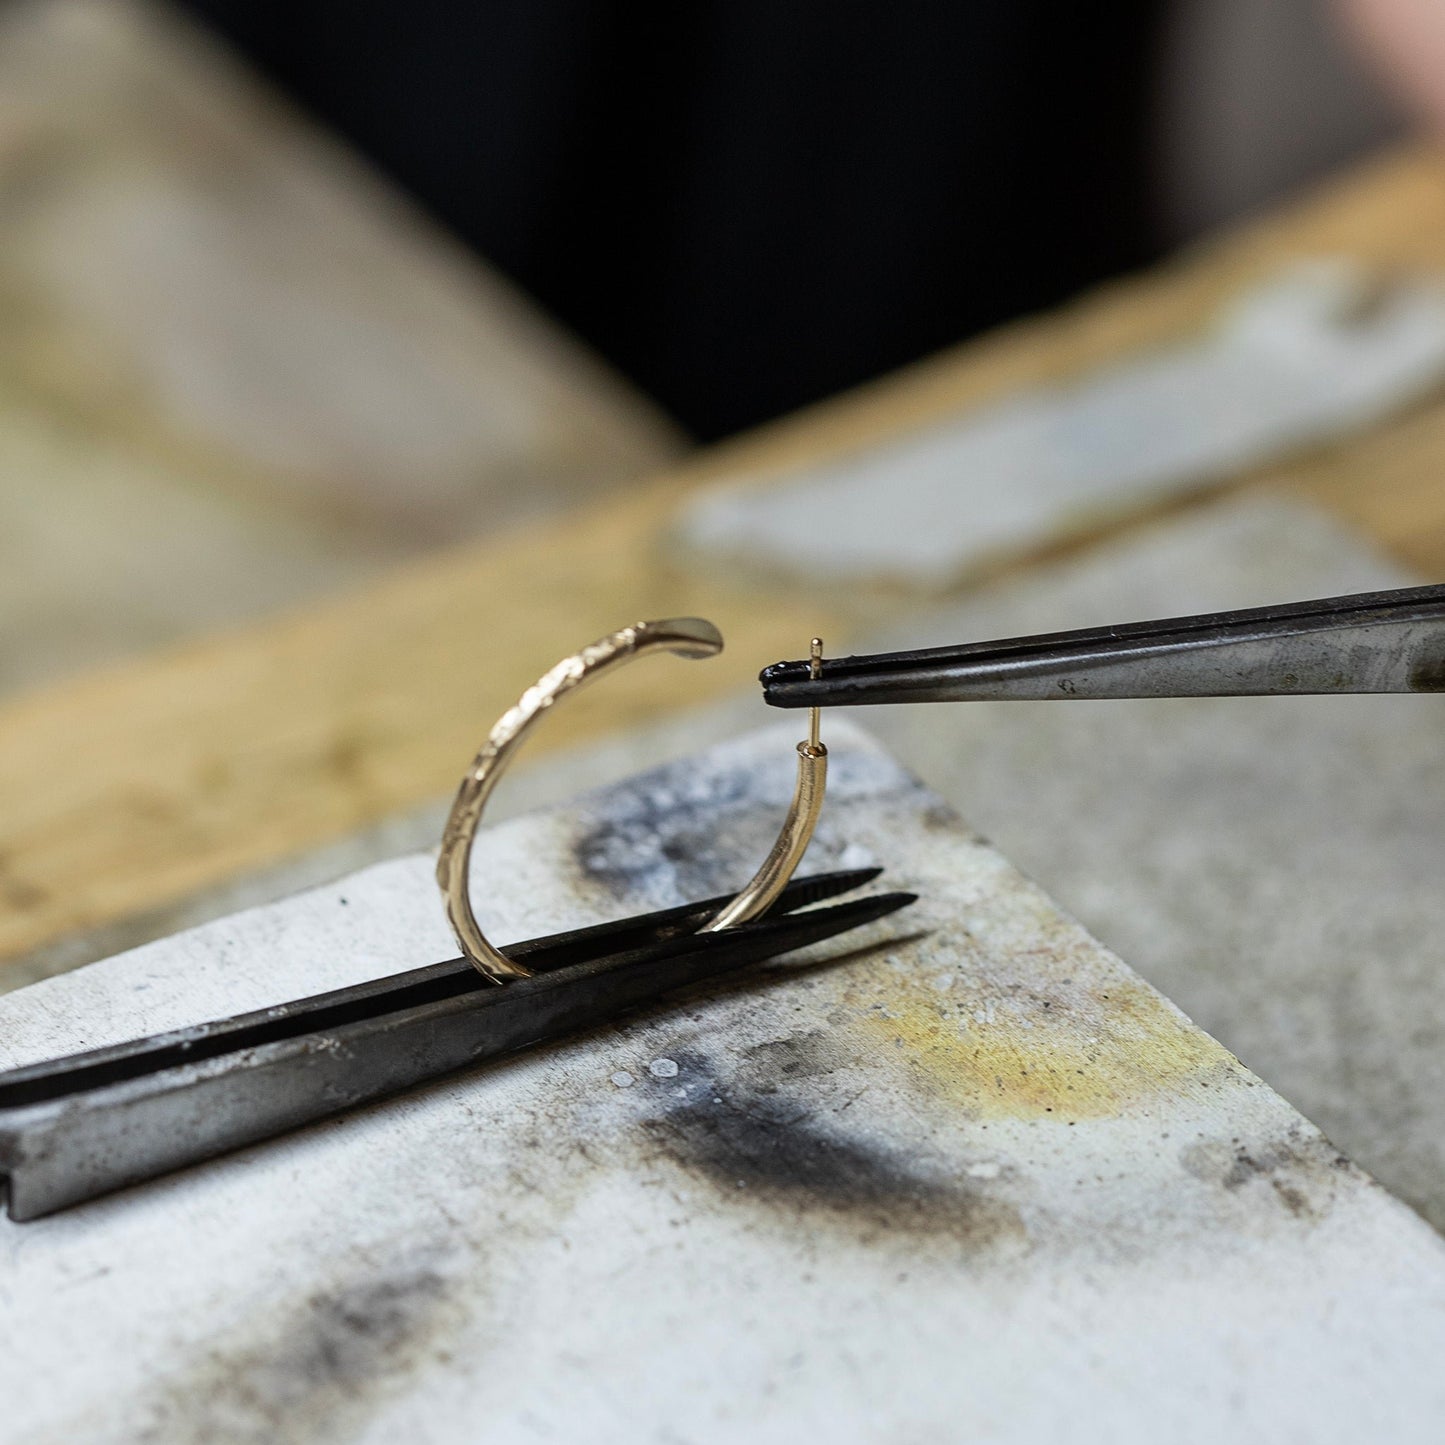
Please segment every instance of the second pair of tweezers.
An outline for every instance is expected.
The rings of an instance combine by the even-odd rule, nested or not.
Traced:
[[[763,918],[716,933],[696,932],[728,899],[718,898],[508,946],[507,952],[533,973],[499,988],[462,958],[258,1011],[0,1073],[0,1181],[7,1185],[10,1219],[28,1220],[307,1124],[535,1043],[594,1026],[677,988],[709,980],[860,927],[915,901],[912,894],[894,892],[807,910],[805,906],[849,892],[879,876],[877,868],[794,879]]]
[[[829,659],[818,670],[805,662],[782,662],[765,669],[761,677],[766,702],[781,707],[1003,700],[1049,700],[1415,692],[1445,693],[1445,584],[1290,603],[1284,605],[901,652]]]

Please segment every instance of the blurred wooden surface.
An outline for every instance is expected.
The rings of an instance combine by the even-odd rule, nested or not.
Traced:
[[[473,536],[574,505],[677,455],[683,443],[655,410],[410,207],[344,149],[311,126],[176,13],[132,0],[23,0],[0,9],[0,613],[0,694],[331,593],[446,539]]]
[[[538,743],[550,747],[746,685],[761,662],[801,653],[806,637],[820,631],[833,649],[909,605],[901,596],[765,585],[682,560],[667,543],[671,510],[681,494],[733,471],[780,471],[887,437],[1027,383],[1056,379],[1200,326],[1235,289],[1298,256],[1344,253],[1384,267],[1409,266],[1445,274],[1445,161],[1422,150],[1390,155],[1297,204],[1149,273],[1106,288],[1055,314],[1027,321],[690,461],[658,479],[572,513],[409,563],[378,581],[289,617],[202,641],[21,699],[0,714],[0,956],[17,956],[65,934],[162,906],[194,890],[286,857],[449,790],[490,722],[547,663],[589,638],[637,616],[698,613],[716,618],[729,639],[724,659],[701,666],[659,661],[565,710]],[[1427,577],[1445,577],[1445,397],[1348,442],[1236,480],[1234,487],[1303,493],[1349,519]]]

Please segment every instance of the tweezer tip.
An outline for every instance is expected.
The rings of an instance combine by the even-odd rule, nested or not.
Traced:
[[[806,676],[803,662],[783,661],[768,665],[759,672],[758,679],[762,689],[764,700],[770,706],[782,706],[786,705],[778,698],[777,685]]]
[[[820,881],[825,880],[841,884],[846,881],[850,886],[858,886],[876,880],[885,871],[882,865],[835,871],[827,874],[815,875]]]
[[[917,901],[919,895],[906,891],[897,891],[835,903],[826,908],[795,913],[782,917],[766,917],[747,927],[762,928],[770,924],[780,928],[805,928],[825,922],[830,924],[833,932],[840,932],[866,924],[900,910]]]
[[[770,916],[850,892],[877,879],[884,871],[881,866],[868,867],[795,877],[765,916]]]
[[[874,904],[877,911],[871,916],[882,917],[902,909],[918,901],[919,895],[909,891],[898,891],[880,895],[876,898],[857,900],[861,904]]]

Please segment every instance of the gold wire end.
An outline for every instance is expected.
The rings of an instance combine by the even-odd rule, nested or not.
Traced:
[[[808,744],[810,750],[816,753],[821,748],[820,731],[820,709],[816,706],[810,710],[810,728]],[[819,678],[821,670],[823,642],[821,638],[815,637],[811,640],[810,655],[810,678],[815,680]]]

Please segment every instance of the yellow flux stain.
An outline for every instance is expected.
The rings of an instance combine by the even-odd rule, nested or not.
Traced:
[[[1164,1095],[1213,1085],[1243,1069],[1222,1046],[1175,1011],[1146,984],[1116,977],[1101,991],[1090,990],[1076,999],[1007,996],[964,990],[943,998],[924,986],[895,979],[886,992],[883,1011],[865,1006],[856,1016],[856,1026],[869,1034],[868,1053],[901,1061],[934,1092],[977,1116],[1020,1119],[1053,1118],[1061,1121],[1119,1116]]]

